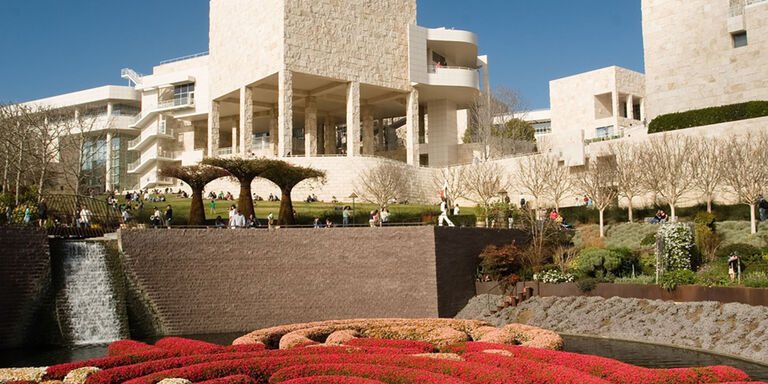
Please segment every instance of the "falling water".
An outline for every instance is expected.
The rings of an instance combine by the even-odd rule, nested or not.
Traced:
[[[122,317],[118,307],[117,294],[115,287],[110,278],[105,248],[103,244],[95,242],[64,242],[63,247],[62,274],[61,278],[62,286],[57,299],[57,310],[62,330],[66,339],[73,344],[92,344],[110,342],[122,338],[123,334],[121,321]]]

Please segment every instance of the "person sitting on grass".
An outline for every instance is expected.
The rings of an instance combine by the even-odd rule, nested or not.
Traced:
[[[662,210],[658,210],[655,216],[651,219],[650,223],[653,224],[663,224],[667,222],[668,221],[668,217],[666,213]]]

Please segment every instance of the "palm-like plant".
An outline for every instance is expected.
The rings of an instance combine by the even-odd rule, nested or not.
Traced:
[[[188,225],[203,225],[205,221],[205,213],[202,196],[203,190],[207,184],[214,180],[222,177],[229,176],[228,172],[221,168],[204,165],[196,165],[194,166],[173,166],[164,168],[160,170],[160,175],[166,177],[172,177],[183,181],[189,185],[192,190],[192,199],[190,209]]]
[[[237,208],[239,212],[248,217],[254,213],[251,185],[254,178],[258,177],[268,169],[274,166],[273,163],[277,160],[263,159],[254,159],[232,158],[225,159],[219,158],[207,158],[203,160],[203,164],[217,167],[226,171],[231,176],[238,180],[240,184],[240,190]]]
[[[291,196],[291,192],[294,187],[301,182],[308,179],[323,179],[326,175],[324,171],[308,167],[296,166],[280,160],[269,160],[270,163],[266,170],[258,176],[271,181],[279,187],[282,195],[278,221],[279,225],[290,225],[295,224]]]

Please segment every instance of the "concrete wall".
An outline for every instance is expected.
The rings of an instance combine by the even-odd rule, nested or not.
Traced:
[[[0,348],[11,348],[25,346],[33,339],[38,339],[42,330],[35,329],[34,325],[39,313],[45,306],[46,293],[50,286],[51,267],[48,240],[45,231],[23,230],[0,228],[0,306],[3,314],[0,318]]]
[[[642,0],[645,59],[648,101],[648,121],[661,114],[748,101],[768,99],[768,79],[765,75],[765,69],[768,65],[768,2],[758,2],[745,8],[742,16],[737,16],[731,21],[729,0]],[[729,26],[733,20],[747,31],[748,45],[744,47],[734,48]]]
[[[289,70],[331,78],[340,79],[402,90],[410,90],[408,42],[409,24],[416,24],[416,0],[369,1],[359,0],[285,0],[285,65]]]
[[[141,293],[149,313],[154,313],[158,332],[170,335],[250,330],[279,324],[342,318],[381,317],[453,317],[475,293],[473,278],[477,254],[486,244],[507,243],[522,234],[514,231],[426,227],[386,228],[341,228],[330,230],[297,229],[293,230],[120,230],[120,245],[124,255],[123,263],[131,291]]]

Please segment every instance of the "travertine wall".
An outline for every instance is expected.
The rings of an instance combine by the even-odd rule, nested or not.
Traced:
[[[739,23],[744,25],[748,38],[748,46],[734,48],[728,26],[730,5],[728,0],[643,0],[642,4],[647,90],[648,98],[647,102],[648,120],[662,114],[748,101],[768,99],[768,78],[765,74],[768,63],[768,2],[760,2],[746,7]]]
[[[8,229],[0,228],[0,306],[3,314],[0,318],[0,348],[16,348],[31,344],[31,340],[41,338],[44,331],[34,327],[40,311],[45,307],[46,296],[50,285],[51,271],[49,246],[46,231]]]
[[[241,86],[246,85],[278,72],[283,66],[285,0],[211,0],[210,5],[210,33],[209,40],[210,62],[210,96],[214,99],[232,91],[239,90]]]
[[[416,24],[416,0],[393,0],[381,1],[359,0],[285,0],[285,66],[293,71],[403,90],[409,90],[408,39],[409,24]]]
[[[119,236],[130,290],[141,294],[146,305],[156,318],[158,332],[169,335],[242,331],[281,324],[332,319],[376,317],[453,317],[475,293],[473,278],[477,254],[486,244],[499,244],[522,239],[518,231],[425,227],[248,230],[121,230]]]

